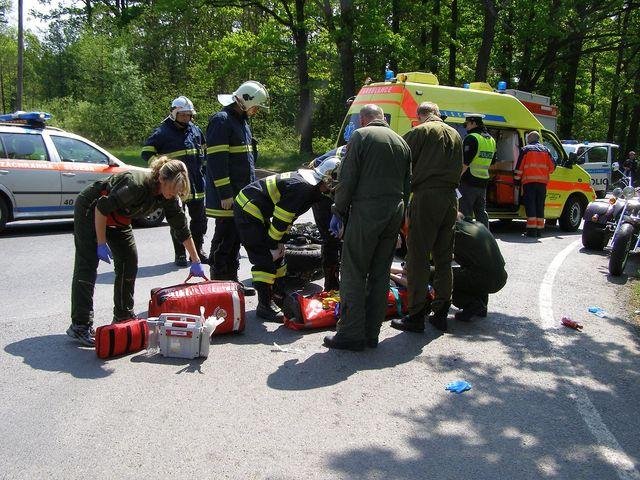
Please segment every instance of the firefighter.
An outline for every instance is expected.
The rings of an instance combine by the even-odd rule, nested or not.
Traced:
[[[190,271],[192,275],[206,278],[187,224],[187,219],[178,199],[190,197],[189,173],[183,162],[162,155],[151,162],[150,171],[129,171],[112,175],[104,180],[99,180],[85,188],[77,198],[74,211],[74,241],[76,246],[71,298],[71,324],[66,333],[86,346],[93,346],[95,332],[93,328],[93,297],[99,260],[109,263],[113,260],[115,274],[113,322],[134,318],[134,286],[137,273],[138,256],[130,218],[147,215],[158,208],[163,208],[167,219],[176,236],[191,256],[192,262]]]
[[[196,112],[192,103],[186,96],[179,96],[172,101],[169,115],[145,142],[141,156],[149,164],[160,155],[165,156],[183,161],[187,167],[191,188],[191,195],[185,199],[185,204],[188,209],[190,218],[190,230],[201,260],[206,263],[208,259],[203,250],[203,243],[207,228],[207,220],[204,206],[205,189],[203,172],[204,152],[204,136],[200,128],[192,122]],[[175,255],[176,266],[183,267],[188,265],[185,249],[181,242],[177,239],[175,230],[170,229]]]
[[[490,165],[494,163],[496,158],[496,143],[487,130],[483,122],[484,114],[464,113],[465,119],[464,126],[467,132],[463,142],[463,167],[459,190],[461,194],[460,203],[460,210],[467,219],[474,218],[489,228],[489,219],[486,210],[486,189],[490,177],[489,170]]]
[[[546,188],[550,175],[555,169],[555,163],[548,148],[540,143],[540,134],[536,131],[531,131],[526,135],[527,145],[521,149],[514,173],[515,182],[522,185],[524,206],[527,218],[526,225],[526,231],[522,236],[531,237],[540,237],[544,227],[544,209],[546,193]]]
[[[322,240],[321,259],[324,276],[324,291],[339,290],[339,274],[341,251],[341,241],[331,234],[329,226],[332,215],[331,208],[333,201],[330,195],[324,195],[321,199],[312,206],[313,216]],[[308,166],[314,169],[329,159],[337,158],[342,159],[346,153],[346,145],[329,151],[313,160]]]
[[[452,303],[461,310],[454,315],[456,319],[462,321],[469,321],[476,316],[485,318],[487,314],[488,294],[497,292],[503,288],[507,280],[507,273],[504,268],[505,262],[495,239],[490,232],[482,223],[475,221],[466,221],[460,213],[455,225],[455,236],[454,259],[459,266],[453,267],[453,284]]]
[[[218,95],[219,102],[223,105],[223,109],[210,118],[206,133],[207,147],[207,180],[206,215],[215,218],[215,231],[212,239],[209,260],[212,278],[223,280],[238,280],[239,257],[240,241],[234,220],[233,200],[240,190],[255,180],[255,164],[257,157],[257,143],[253,137],[248,121],[260,108],[268,110],[269,95],[264,86],[255,81],[246,81],[231,95]]]
[[[403,217],[405,204],[409,195],[411,153],[405,141],[391,129],[385,120],[383,110],[375,104],[369,104],[362,107],[359,113],[361,127],[353,132],[349,140],[347,153],[342,163],[335,195],[334,216],[329,224],[332,231],[339,238],[344,233],[340,278],[341,315],[335,335],[324,337],[324,345],[329,348],[359,351],[366,347],[377,348],[380,327],[385,318],[389,285],[389,271],[393,258],[396,241]]]
[[[234,210],[236,227],[252,266],[253,285],[258,294],[257,316],[269,321],[282,321],[284,316],[281,310],[273,301],[273,283],[287,273],[282,238],[296,218],[308,210],[333,188],[339,160],[335,157],[326,161],[314,169],[300,169],[296,172],[289,172],[270,176],[252,183],[243,188],[234,199]]]

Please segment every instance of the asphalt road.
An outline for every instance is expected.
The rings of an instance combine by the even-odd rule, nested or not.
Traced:
[[[71,221],[12,224],[0,238],[0,452],[0,478],[68,478],[409,479],[640,479],[639,353],[638,332],[627,306],[629,277],[608,278],[606,256],[581,251],[580,234],[565,234],[553,227],[541,241],[532,243],[519,237],[524,224],[491,225],[506,259],[509,281],[503,290],[490,298],[488,318],[467,325],[450,319],[450,334],[439,335],[429,327],[423,335],[401,333],[384,324],[379,348],[359,353],[326,350],[321,344],[325,332],[296,332],[255,319],[256,297],[247,298],[247,329],[243,335],[214,337],[209,359],[192,361],[137,354],[107,361],[98,360],[92,350],[79,347],[64,334],[69,322],[69,295],[73,258]],[[136,231],[140,262],[136,298],[137,311],[146,312],[150,288],[181,283],[188,270],[174,268],[168,226]],[[113,270],[101,263],[95,297],[97,325],[110,322]],[[446,383],[461,378],[472,384],[472,390],[457,396],[444,390]],[[558,326],[564,314],[585,325],[582,333]],[[591,304],[604,308],[609,315],[602,319],[586,311]],[[241,278],[249,278],[249,263],[243,257]],[[638,271],[633,263],[627,269],[628,275]]]

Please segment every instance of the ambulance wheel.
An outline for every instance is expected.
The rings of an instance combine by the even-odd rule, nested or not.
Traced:
[[[603,250],[606,243],[606,239],[605,232],[601,225],[591,221],[585,221],[582,232],[582,243],[585,248],[590,250],[601,251]]]
[[[0,232],[4,229],[7,222],[9,218],[9,211],[7,206],[5,202],[1,197],[0,200]]]
[[[141,228],[145,228],[156,227],[162,224],[164,217],[164,212],[161,208],[144,217],[136,218],[133,221],[134,225]]]
[[[584,211],[584,206],[579,197],[574,194],[569,197],[566,202],[562,213],[559,219],[560,228],[564,231],[572,232],[577,231],[581,223]]]

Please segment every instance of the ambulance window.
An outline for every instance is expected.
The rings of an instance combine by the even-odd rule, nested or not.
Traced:
[[[48,158],[44,142],[40,135],[13,133],[2,133],[2,141],[6,148],[5,149],[6,158],[28,160],[38,160],[47,161]]]
[[[543,143],[549,150],[555,163],[558,164],[558,162],[562,157],[558,151],[554,142],[547,138],[545,138]]]
[[[597,146],[599,147],[594,147],[590,149],[585,157],[585,163],[596,163],[607,162],[607,147],[603,146]]]

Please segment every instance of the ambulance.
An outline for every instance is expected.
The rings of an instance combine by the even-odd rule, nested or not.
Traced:
[[[363,86],[351,104],[342,125],[337,142],[338,146],[346,144],[354,130],[359,127],[359,111],[365,104],[377,104],[383,109],[387,121],[393,130],[402,135],[419,123],[416,112],[419,104],[426,101],[437,103],[442,114],[446,115],[446,122],[457,130],[463,138],[466,134],[463,124],[465,111],[485,114],[484,123],[497,143],[497,161],[491,168],[491,177],[487,190],[487,210],[490,218],[507,220],[527,218],[520,196],[520,188],[514,184],[514,170],[521,147],[525,145],[525,133],[534,130],[540,132],[544,143],[549,149],[557,166],[548,183],[545,205],[545,218],[552,221],[558,220],[561,229],[565,231],[576,231],[579,227],[587,204],[595,199],[595,193],[588,173],[568,157],[556,135],[545,128],[527,108],[513,95],[495,92],[490,85],[480,82],[468,84],[468,88],[451,87],[439,85],[437,77],[431,73],[411,72],[400,74],[384,82],[370,83]]]

